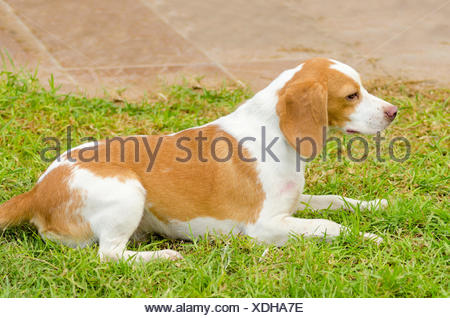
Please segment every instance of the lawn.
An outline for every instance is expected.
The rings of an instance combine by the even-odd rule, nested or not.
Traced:
[[[383,162],[377,161],[375,144],[370,137],[368,159],[360,163],[350,161],[343,146],[344,159],[338,162],[335,142],[329,144],[327,162],[317,158],[308,166],[306,192],[312,194],[338,194],[357,199],[387,198],[389,207],[379,211],[299,211],[296,216],[327,218],[348,226],[354,232],[329,243],[320,240],[293,238],[282,248],[270,247],[264,258],[260,258],[266,248],[245,237],[219,237],[191,242],[173,241],[156,236],[144,244],[130,243],[130,249],[140,250],[175,249],[184,255],[184,260],[176,262],[160,261],[145,264],[103,263],[98,260],[96,245],[83,249],[73,249],[41,239],[36,230],[26,224],[0,232],[0,297],[449,297],[449,287],[449,118],[448,89],[421,88],[413,82],[368,82],[369,91],[399,106],[399,116],[383,135],[387,140],[381,143]],[[252,95],[248,90],[229,86],[215,89],[193,88],[186,84],[170,86],[137,102],[59,94],[57,84],[50,80],[49,89],[44,89],[34,76],[27,73],[0,71],[0,203],[30,189],[49,163],[40,158],[40,151],[48,146],[43,137],[59,137],[66,143],[66,127],[71,126],[75,146],[85,137],[101,138],[120,135],[167,133],[206,123],[233,110],[244,100]],[[396,136],[406,137],[411,145],[411,156],[404,162],[397,162],[389,158],[388,141]],[[358,231],[373,232],[383,237],[385,242],[378,246],[355,235]],[[399,142],[393,152],[401,158],[405,151]],[[347,143],[350,137],[337,132],[330,132]],[[356,142],[352,152],[355,157],[363,150]]]

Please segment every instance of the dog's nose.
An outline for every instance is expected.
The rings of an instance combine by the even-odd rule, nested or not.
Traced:
[[[384,113],[387,119],[391,121],[393,121],[397,115],[398,109],[396,106],[390,105],[384,109]]]

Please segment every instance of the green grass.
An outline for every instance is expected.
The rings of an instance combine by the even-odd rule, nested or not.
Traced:
[[[270,247],[265,257],[259,259],[266,248],[245,237],[221,237],[193,242],[170,241],[157,236],[145,244],[130,244],[131,249],[139,250],[174,249],[182,253],[186,259],[177,262],[157,261],[148,264],[100,263],[96,246],[80,249],[73,249],[41,239],[35,230],[27,225],[8,229],[0,234],[0,297],[449,297],[449,159],[449,120],[448,89],[416,89],[407,83],[372,83],[371,91],[400,106],[400,115],[385,133],[387,139],[400,135],[408,138],[412,146],[411,158],[403,163],[394,162],[387,157],[387,142],[382,144],[384,162],[376,161],[374,142],[370,143],[369,159],[362,163],[353,163],[348,160],[336,161],[336,143],[329,144],[327,162],[316,159],[308,167],[306,192],[313,194],[338,194],[359,199],[387,198],[391,203],[386,210],[350,213],[344,211],[298,212],[296,216],[328,218],[350,227],[354,232],[367,231],[383,236],[386,242],[378,246],[353,234],[341,237],[332,243],[312,239],[294,238],[283,248]],[[187,86],[169,86],[161,93],[136,103],[59,94],[52,80],[49,89],[43,89],[33,75],[3,71],[0,75],[0,203],[29,189],[49,164],[40,159],[39,153],[47,144],[42,140],[46,136],[65,138],[65,128],[71,124],[76,145],[86,136],[101,138],[108,136],[170,132],[205,123],[229,112],[252,94],[240,88],[194,89]],[[333,133],[348,141],[349,137]],[[354,156],[360,149],[355,145]]]

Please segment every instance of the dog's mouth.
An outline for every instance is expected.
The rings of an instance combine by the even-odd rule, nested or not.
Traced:
[[[351,129],[346,129],[346,132],[350,134],[355,134],[359,133],[359,131]]]

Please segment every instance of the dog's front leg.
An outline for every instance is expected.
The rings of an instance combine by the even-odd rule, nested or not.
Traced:
[[[325,219],[305,219],[287,216],[273,218],[270,222],[259,224],[251,231],[247,234],[261,241],[279,246],[285,244],[291,235],[295,235],[307,237],[325,237],[328,239],[333,239],[341,234],[349,231],[349,229],[335,222]],[[364,238],[373,240],[378,244],[382,242],[382,238],[374,234],[368,233],[360,233]]]
[[[333,221],[325,219],[302,219],[294,217],[286,217],[285,222],[289,230],[289,234],[302,235],[306,237],[326,237],[331,239],[341,234],[349,231],[349,229]],[[381,237],[371,233],[360,233],[364,238],[375,241],[378,245],[383,241]]]
[[[384,199],[378,199],[370,201],[361,201],[336,195],[301,195],[297,209],[299,210],[303,210],[308,207],[314,210],[327,209],[335,210],[343,208],[353,212],[358,205],[360,209],[385,208],[387,205],[387,201]]]

